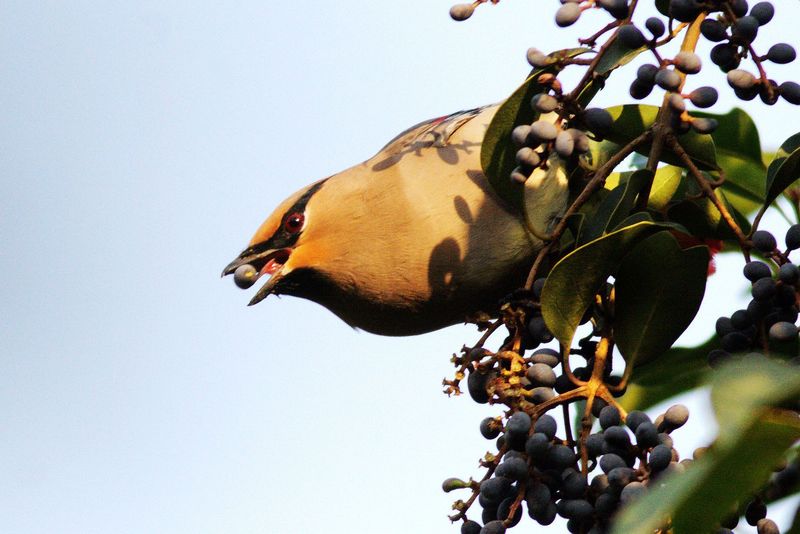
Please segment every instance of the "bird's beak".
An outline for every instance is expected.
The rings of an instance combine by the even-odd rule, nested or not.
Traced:
[[[258,272],[258,279],[267,274],[270,278],[259,290],[249,303],[249,306],[255,305],[274,292],[277,284],[282,277],[282,271],[292,252],[291,248],[266,249],[262,246],[256,245],[243,251],[236,259],[226,266],[221,276],[231,275],[239,267],[246,264],[252,265]]]

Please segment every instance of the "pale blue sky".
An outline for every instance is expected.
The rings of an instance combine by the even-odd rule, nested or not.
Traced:
[[[526,76],[525,49],[573,47],[575,32],[556,32],[551,16],[558,3],[511,0],[481,8],[473,19],[458,25],[448,18],[449,1],[340,2],[18,1],[0,2],[0,273],[0,531],[11,533],[303,533],[307,532],[456,533],[445,518],[453,498],[438,488],[444,477],[478,475],[477,461],[489,445],[477,434],[479,419],[501,411],[440,394],[440,380],[451,373],[449,354],[478,337],[471,328],[456,327],[418,338],[383,338],[353,331],[316,304],[289,298],[271,299],[251,309],[245,306],[250,297],[218,276],[280,199],[303,186],[367,158],[400,130],[423,119],[503,99]],[[797,108],[782,104],[766,111],[757,106],[766,146],[775,146],[796,129]],[[737,309],[729,288],[705,318]],[[577,25],[584,36],[606,20],[594,13]],[[623,83],[601,101],[613,104],[628,96]],[[798,16],[796,5],[768,29]],[[716,109],[724,111],[734,101],[726,96]],[[785,77],[797,67],[774,69]]]

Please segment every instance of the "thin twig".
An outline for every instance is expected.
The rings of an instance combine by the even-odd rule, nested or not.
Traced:
[[[705,195],[715,206],[724,220],[735,234],[743,250],[749,250],[751,246],[746,236],[726,207],[717,196],[714,189],[710,186],[700,171],[680,144],[672,134],[666,137],[666,142],[672,151],[678,156],[688,169],[690,174],[695,180]]]

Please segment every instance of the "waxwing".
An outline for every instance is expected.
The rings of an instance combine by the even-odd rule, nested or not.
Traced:
[[[250,302],[252,306],[272,294],[287,294],[320,303],[350,325],[376,334],[400,336],[420,334],[464,321],[477,312],[496,312],[501,298],[522,285],[545,235],[565,209],[568,194],[565,173],[556,160],[545,170],[537,169],[525,185],[525,214],[515,210],[495,194],[482,171],[480,161],[481,144],[487,128],[499,106],[494,105],[458,113],[419,124],[401,133],[369,160],[302,189],[281,203],[258,229],[245,250],[222,271],[224,276],[235,272],[240,266],[251,265],[250,273],[267,280]]]

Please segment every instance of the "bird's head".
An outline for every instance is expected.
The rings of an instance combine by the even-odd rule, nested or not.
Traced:
[[[233,274],[240,266],[251,265],[256,271],[255,277],[259,279],[268,276],[268,280],[258,291],[248,305],[254,305],[273,293],[279,293],[281,285],[285,284],[287,276],[292,272],[293,254],[304,243],[304,233],[310,218],[308,204],[314,194],[321,188],[325,181],[322,180],[293,195],[280,204],[275,210],[259,227],[245,250],[222,271],[223,276]]]

